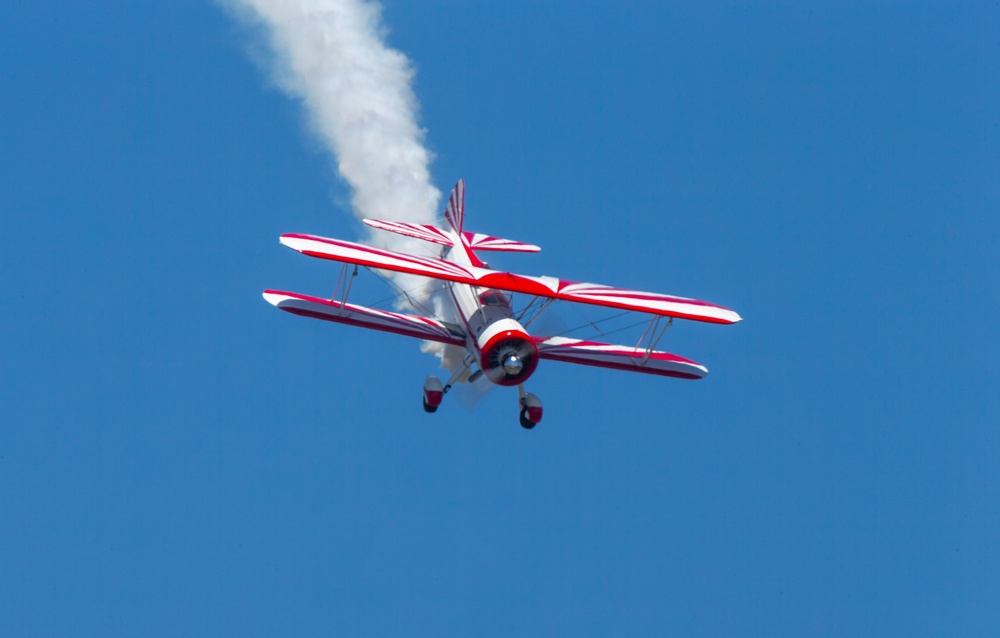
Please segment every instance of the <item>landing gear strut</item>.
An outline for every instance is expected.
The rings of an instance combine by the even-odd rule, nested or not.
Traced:
[[[475,361],[474,356],[470,354],[465,357],[462,365],[444,385],[436,376],[430,376],[425,381],[423,391],[423,408],[426,413],[435,413],[442,402],[444,395],[452,388],[453,384],[461,379]],[[484,374],[480,369],[469,375],[465,382],[472,383]]]

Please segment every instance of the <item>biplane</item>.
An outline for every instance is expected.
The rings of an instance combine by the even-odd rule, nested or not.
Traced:
[[[692,360],[654,348],[674,318],[730,325],[742,319],[735,311],[712,303],[674,296],[571,281],[547,276],[528,276],[491,269],[477,254],[484,251],[539,252],[538,246],[463,230],[465,182],[460,180],[452,191],[444,215],[448,227],[366,219],[367,226],[428,242],[438,247],[438,257],[409,254],[346,241],[304,234],[283,234],[280,243],[305,255],[343,263],[342,280],[348,282],[347,266],[365,267],[379,271],[392,271],[439,280],[458,321],[446,321],[441,318],[381,310],[347,302],[348,284],[342,299],[330,299],[276,290],[266,290],[262,296],[275,307],[292,314],[419,338],[459,349],[461,362],[447,383],[432,375],[426,379],[423,389],[423,410],[435,413],[455,382],[474,382],[483,376],[497,386],[517,386],[520,424],[530,430],[542,420],[542,402],[523,388],[541,361],[552,360],[682,379],[703,379],[708,369]],[[558,300],[650,314],[652,318],[638,346],[624,346],[558,336],[530,335],[526,327],[549,305]],[[515,315],[509,292],[530,296],[531,301],[525,311]],[[529,321],[524,318],[529,307],[536,312]]]

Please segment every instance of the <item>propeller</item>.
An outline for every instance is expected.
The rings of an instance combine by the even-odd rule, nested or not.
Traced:
[[[532,342],[521,337],[514,337],[498,342],[487,354],[486,368],[484,371],[491,381],[504,385],[515,385],[531,374],[537,363],[537,350]]]

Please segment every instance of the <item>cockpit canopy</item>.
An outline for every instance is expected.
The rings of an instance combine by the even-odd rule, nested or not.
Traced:
[[[499,290],[490,289],[483,292],[479,297],[480,303],[484,306],[496,306],[510,308],[510,301],[508,297]]]

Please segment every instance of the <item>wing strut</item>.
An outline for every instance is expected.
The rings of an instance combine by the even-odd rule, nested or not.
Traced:
[[[342,284],[345,285],[345,290],[343,298],[340,303],[340,308],[343,309],[348,299],[354,280],[358,274],[358,270],[357,265],[354,265],[352,274],[348,277],[347,272],[348,264],[345,263],[338,278],[333,295],[331,300],[336,302],[336,298]]]
[[[672,326],[673,317],[669,317],[661,329],[659,326],[663,317],[656,314],[640,338],[635,348],[637,354],[643,342],[648,336],[649,340],[647,344],[643,349],[645,353],[640,364],[645,366],[658,343],[662,338],[667,328]]]

